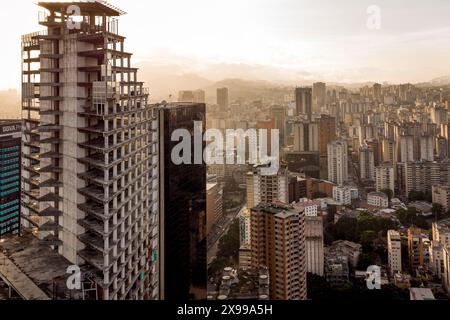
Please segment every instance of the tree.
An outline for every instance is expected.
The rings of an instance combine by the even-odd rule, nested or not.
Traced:
[[[236,219],[232,224],[227,234],[220,239],[219,244],[218,257],[224,257],[238,262],[240,244],[239,229],[239,220]]]
[[[366,231],[361,234],[360,239],[361,239],[360,242],[363,247],[364,252],[371,252],[373,249],[373,243],[377,238],[377,233],[374,231]]]
[[[338,240],[342,240],[357,241],[357,235],[356,235],[358,220],[355,218],[343,217],[338,220],[335,226],[335,238]]]
[[[436,219],[437,220],[441,218],[444,212],[444,209],[442,205],[435,203],[433,203],[432,212]]]
[[[358,261],[357,269],[363,271],[368,269],[369,267],[370,266],[375,265],[375,259],[374,259],[372,254],[368,253],[364,253],[360,255]]]

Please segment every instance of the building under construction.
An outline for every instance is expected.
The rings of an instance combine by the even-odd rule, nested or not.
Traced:
[[[133,299],[158,299],[158,258],[158,205],[159,173],[157,112],[147,103],[148,91],[137,78],[138,69],[131,66],[131,53],[124,51],[124,37],[118,34],[118,17],[125,13],[103,1],[76,1],[72,2],[41,2],[37,4],[45,10],[39,14],[39,24],[45,27],[45,31],[24,35],[22,39],[22,59],[23,161],[23,178],[22,215],[24,224],[33,229],[38,238],[72,263],[95,276],[100,299],[110,300]]]

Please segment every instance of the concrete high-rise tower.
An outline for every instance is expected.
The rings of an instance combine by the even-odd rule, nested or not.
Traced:
[[[22,106],[24,122],[23,147],[23,215],[27,218],[26,226],[35,228],[40,239],[72,263],[80,266],[95,278],[101,299],[110,300],[133,299],[159,299],[158,187],[159,179],[157,112],[147,103],[148,91],[138,79],[138,69],[131,66],[131,53],[124,51],[125,38],[118,33],[118,17],[125,13],[104,1],[76,1],[72,2],[39,2],[44,11],[39,15],[39,23],[47,28],[45,31],[22,36],[22,89]],[[68,15],[75,8],[80,10],[76,20]]]

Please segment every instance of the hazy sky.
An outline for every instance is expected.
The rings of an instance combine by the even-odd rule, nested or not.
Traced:
[[[299,81],[303,79],[346,82],[359,81],[419,82],[450,74],[450,21],[448,17],[450,10],[450,0],[425,1],[421,0],[222,0],[113,0],[109,1],[129,13],[120,19],[120,30],[127,38],[126,49],[135,53],[134,61],[158,64],[178,65],[183,72],[195,73],[212,80],[218,80],[224,77],[216,70],[223,70],[224,65],[233,65],[233,73],[223,76],[239,76],[245,78],[248,72],[253,77],[269,77],[262,80],[278,80]],[[2,38],[0,89],[14,87],[18,88],[20,84],[20,35],[42,29],[37,23],[39,7],[30,0],[17,0],[2,6],[0,23]],[[371,5],[378,5],[381,10],[381,30],[370,30],[367,26],[367,8]],[[242,73],[235,67],[242,63]]]

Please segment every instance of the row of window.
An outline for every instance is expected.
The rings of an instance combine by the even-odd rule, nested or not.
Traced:
[[[0,211],[0,217],[10,213],[16,211],[15,213],[19,213],[17,211],[19,210],[19,206],[17,204],[16,206],[9,208],[3,211]]]
[[[19,176],[17,175],[4,179],[1,180],[0,183],[2,185],[15,181],[19,180]]]
[[[12,171],[0,174],[0,178],[3,178],[8,177],[13,175],[17,175],[19,174],[19,170],[14,170]],[[2,169],[1,171],[3,171]]]
[[[0,209],[4,209],[13,205],[19,204],[19,199],[18,199],[11,201],[7,203],[3,204],[0,205]]]
[[[16,220],[11,218],[17,217],[18,220],[19,211],[15,212],[11,214],[3,216],[0,216],[0,222],[7,221],[8,219],[8,222]],[[13,220],[10,220],[11,219]]]
[[[20,186],[20,182],[18,181],[5,185],[1,185],[0,187],[0,191],[4,191],[10,189],[10,188]]]
[[[6,196],[14,193],[19,192],[19,188],[15,188],[4,192],[0,192],[0,197]]]
[[[15,146],[7,148],[2,148],[0,149],[0,153],[5,153],[14,151],[18,151],[20,147],[18,146]]]
[[[1,165],[8,165],[13,163],[17,163],[19,160],[18,158],[15,158],[11,159],[3,161],[0,162]]]
[[[19,155],[19,153],[17,152],[13,152],[15,153],[4,154],[0,154],[0,159],[6,159],[14,157],[18,157]]]
[[[9,171],[13,169],[17,169],[19,168],[19,164],[15,164],[7,167],[0,168],[0,172],[5,172]]]
[[[19,223],[17,223],[19,219],[18,218],[1,224],[0,225],[0,235],[6,234],[7,233],[13,230],[15,230],[19,229]],[[10,224],[13,223],[12,225]]]

